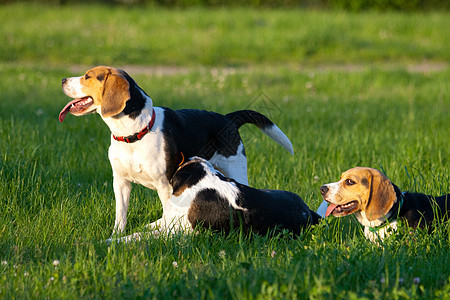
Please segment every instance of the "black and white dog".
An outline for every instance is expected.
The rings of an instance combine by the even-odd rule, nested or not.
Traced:
[[[291,192],[279,190],[256,189],[239,183],[232,179],[227,178],[214,168],[207,160],[197,157],[193,157],[177,169],[171,180],[173,192],[163,210],[163,215],[157,227],[151,228],[151,233],[137,233],[122,238],[117,241],[126,241],[139,240],[144,236],[151,236],[170,233],[191,231],[197,226],[224,232],[240,228],[245,232],[252,232],[263,235],[272,229],[288,230],[297,236],[307,226],[318,224],[320,216],[310,209],[299,196]]]
[[[112,132],[109,158],[113,171],[113,183],[116,202],[116,215],[113,233],[121,233],[125,230],[131,187],[131,183],[137,183],[151,189],[156,189],[165,211],[170,204],[169,199],[172,194],[172,187],[169,182],[178,166],[181,152],[187,157],[200,156],[206,159],[227,176],[247,185],[247,161],[243,144],[238,129],[246,123],[254,124],[266,134],[293,154],[292,144],[283,132],[265,116],[257,112],[249,110],[238,111],[223,115],[217,113],[191,109],[177,110],[153,106],[152,100],[124,70],[101,66],[89,70],[82,76],[63,79],[62,86],[65,94],[75,99],[69,102],[60,112],[59,119],[62,122],[68,113],[79,116],[94,112],[99,113]]]

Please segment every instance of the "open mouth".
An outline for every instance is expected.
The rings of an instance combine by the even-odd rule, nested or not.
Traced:
[[[327,217],[331,214],[332,214],[337,217],[345,216],[354,212],[358,205],[358,201],[352,201],[350,202],[342,205],[338,205],[331,203],[329,205],[326,212],[325,217]]]
[[[94,103],[92,98],[90,96],[86,96],[88,97],[78,98],[73,100],[68,103],[61,111],[59,115],[59,122],[63,122],[66,116],[69,112],[75,115],[82,115],[90,112],[89,107]]]

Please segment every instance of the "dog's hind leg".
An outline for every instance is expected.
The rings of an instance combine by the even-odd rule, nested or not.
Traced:
[[[235,156],[226,157],[219,154],[215,154],[209,161],[212,165],[226,177],[231,178],[244,185],[248,185],[247,166],[247,159],[245,155],[244,144],[241,142],[238,148],[237,152]]]
[[[225,171],[225,168],[223,171],[224,175],[227,177],[231,178],[244,185],[248,185],[247,166],[245,161],[245,164],[229,164],[229,168]]]

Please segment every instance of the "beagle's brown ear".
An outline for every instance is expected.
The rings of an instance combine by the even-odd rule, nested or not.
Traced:
[[[370,172],[371,174],[370,193],[367,208],[366,206],[365,212],[366,216],[369,221],[372,221],[381,217],[385,216],[392,207],[396,199],[396,194],[393,186],[389,179],[377,170],[374,170]]]
[[[129,82],[122,76],[117,74],[110,74],[106,79],[104,86],[102,101],[101,106],[101,113],[103,117],[107,118],[118,114],[123,111],[125,107],[125,103],[130,99]]]

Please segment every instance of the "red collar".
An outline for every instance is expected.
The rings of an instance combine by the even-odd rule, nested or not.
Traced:
[[[118,141],[129,143],[133,143],[137,141],[142,139],[152,128],[155,122],[156,116],[154,109],[152,109],[152,115],[151,119],[149,123],[144,129],[137,133],[136,134],[124,137],[118,137],[114,135],[112,135],[113,138]]]

